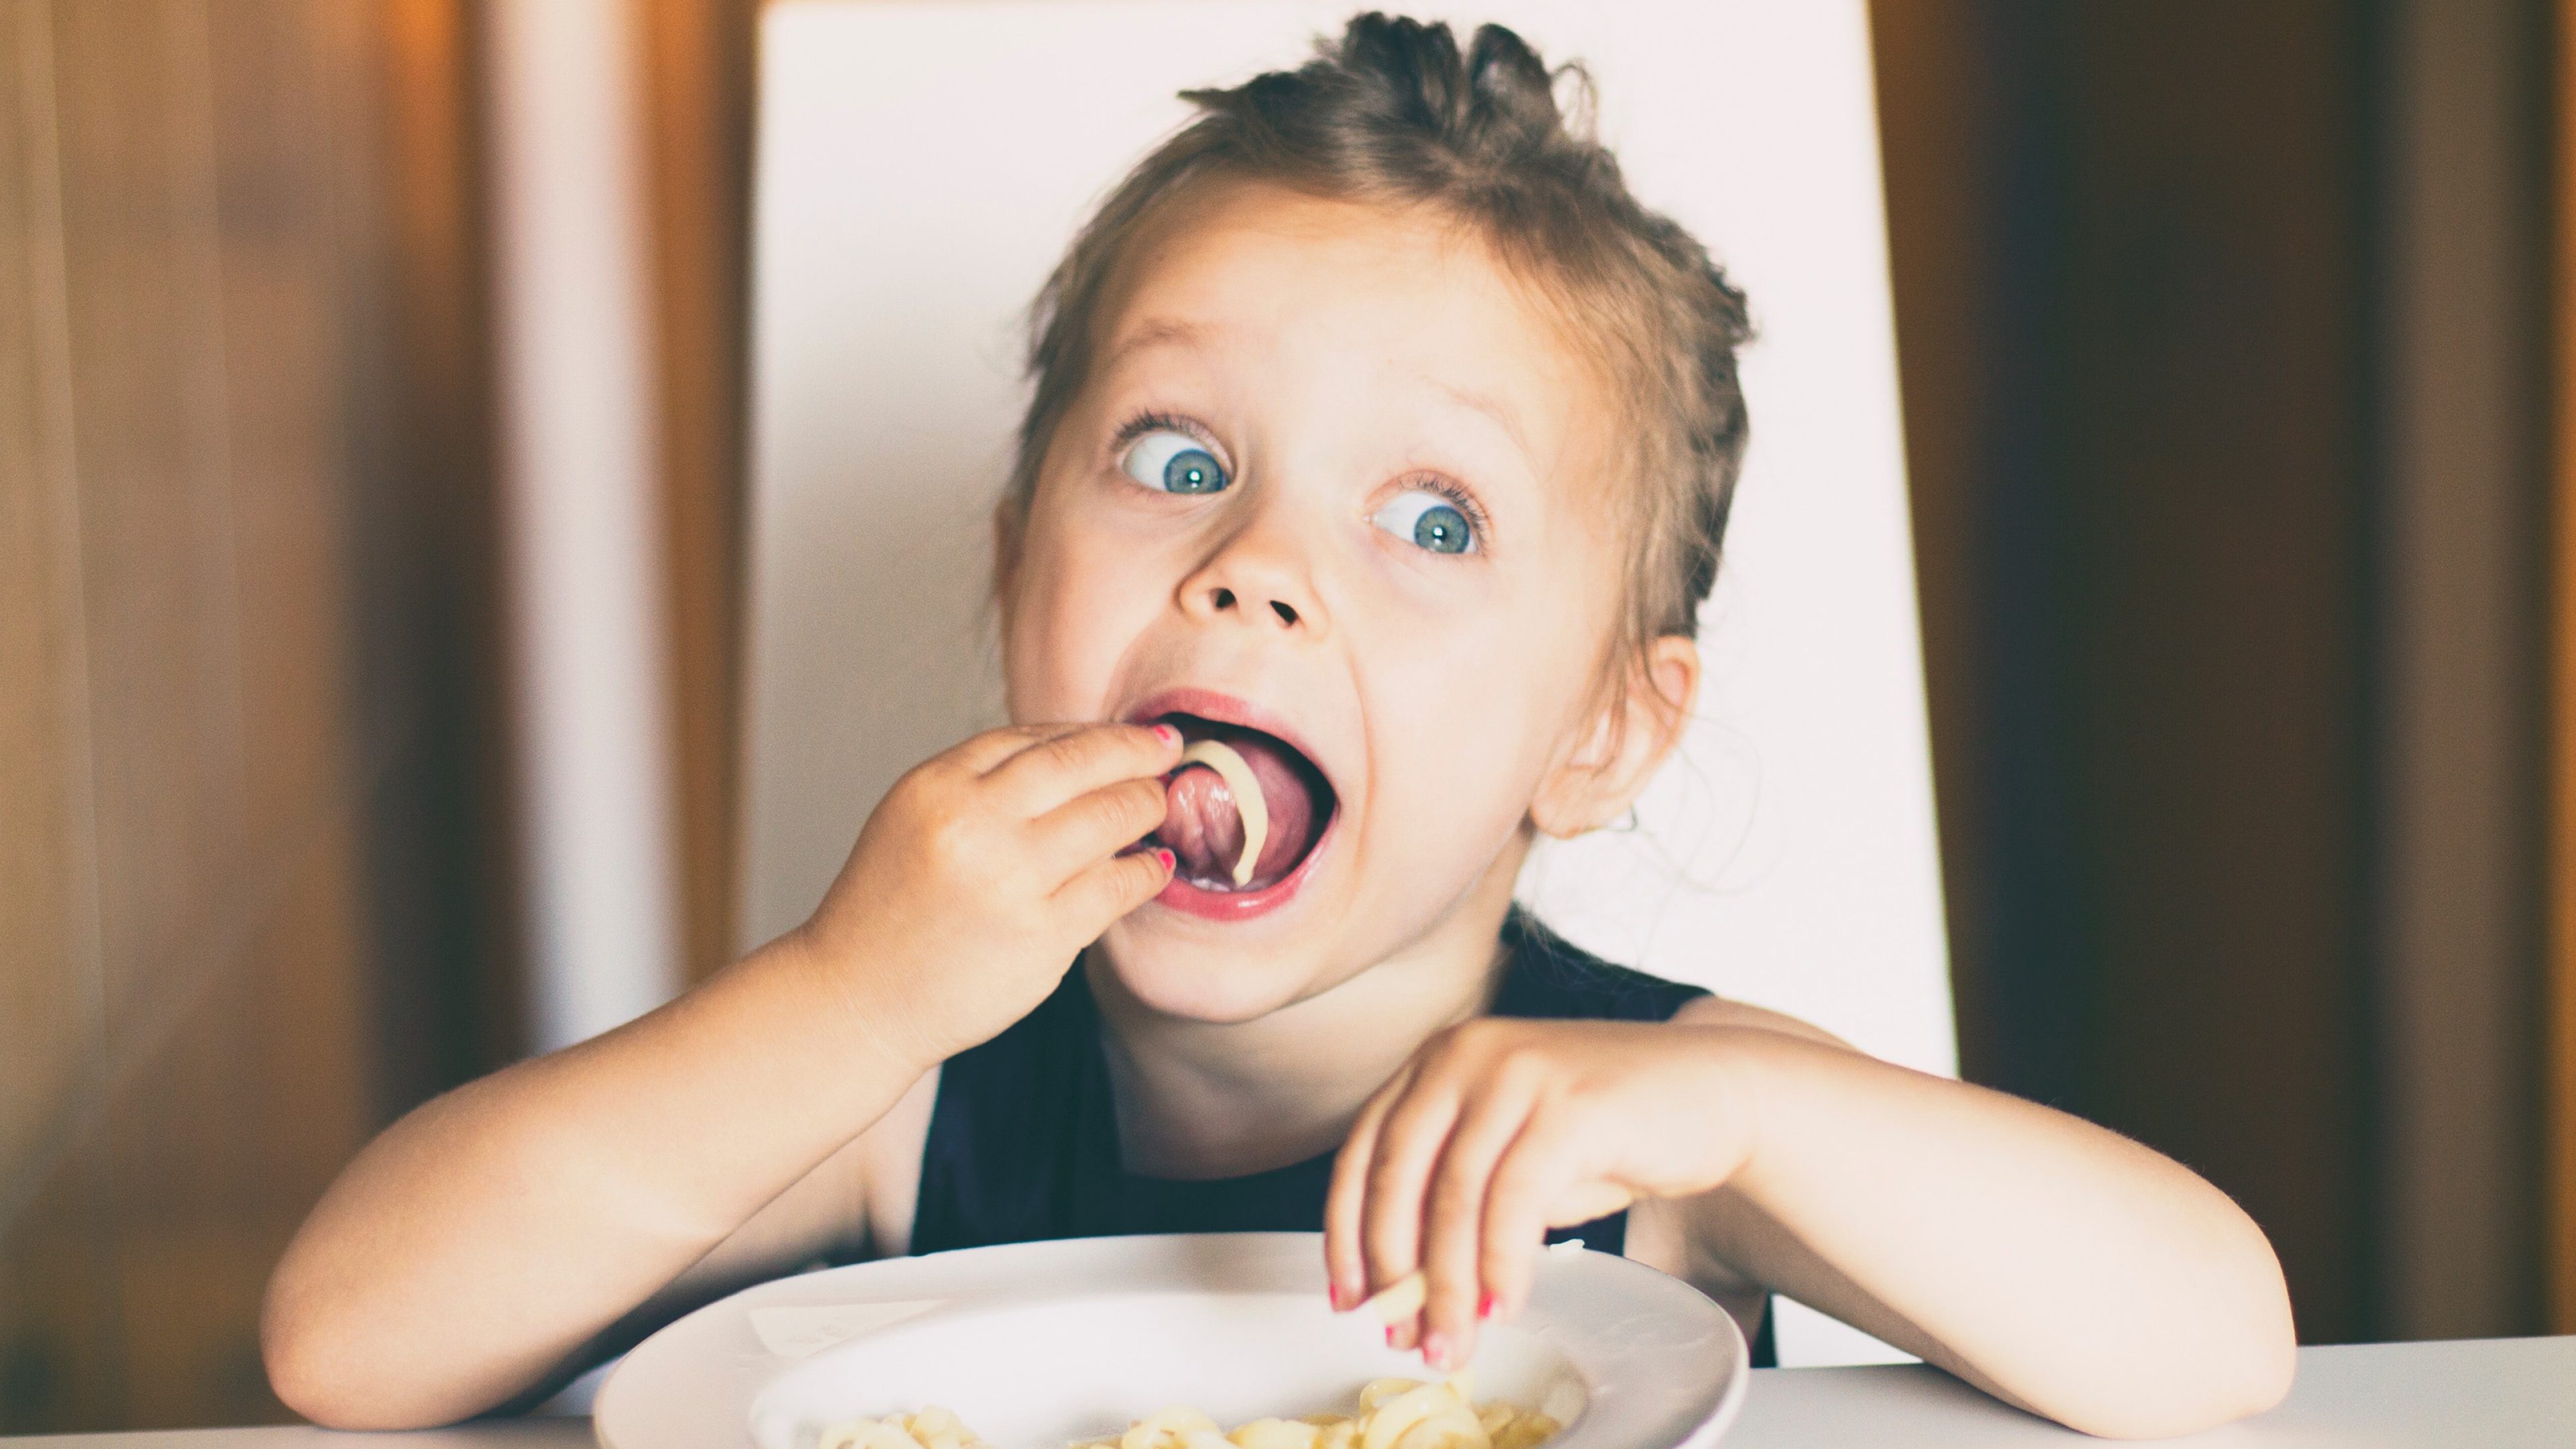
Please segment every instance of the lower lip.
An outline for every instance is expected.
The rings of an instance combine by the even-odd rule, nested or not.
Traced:
[[[1204,889],[1175,875],[1155,899],[1161,905],[1200,918],[1224,922],[1242,921],[1263,915],[1281,907],[1294,897],[1327,849],[1339,825],[1338,808],[1328,820],[1325,831],[1291,873],[1272,885],[1256,891],[1223,892]]]

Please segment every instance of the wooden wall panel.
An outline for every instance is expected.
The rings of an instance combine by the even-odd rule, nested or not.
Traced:
[[[2484,1337],[2536,1332],[2544,1320],[2540,1259],[2539,986],[2543,917],[2543,524],[2547,511],[2543,12],[2532,0],[2412,0],[2382,8],[2379,83],[2384,102],[2377,159],[2378,278],[2374,562],[2373,878],[2381,1328],[2400,1338]]]
[[[0,1216],[35,1189],[35,1166],[60,1150],[57,1122],[97,1060],[99,982],[91,908],[81,588],[68,430],[48,16],[32,6],[0,10],[0,225],[0,688],[0,962],[45,962],[44,970],[0,971]]]
[[[2306,1337],[2345,1340],[2372,1331],[2367,780],[2369,239],[2363,225],[2369,104],[2363,7],[2327,0],[2262,5],[2062,6],[2031,0],[1892,0],[1874,7],[1898,322],[1964,1067],[1972,1077],[2084,1114],[2181,1158],[2243,1201],[2281,1249]]]
[[[37,1174],[22,1164],[9,1180],[33,1187],[32,1194],[14,1198],[6,1232],[0,1232],[0,1433],[74,1431],[125,1423],[120,1400],[125,1371],[123,1336],[116,1309],[119,1280],[112,1237],[100,1229],[111,1213],[104,1155],[94,1136],[48,1155]]]
[[[204,966],[189,948],[238,895],[227,889],[243,813],[232,529],[223,460],[222,321],[216,289],[211,126],[206,112],[202,14],[186,0],[129,6],[62,5],[55,8],[54,65],[62,181],[74,452],[78,472],[81,572],[84,579],[105,1000],[111,1036],[141,1030],[161,984]]]
[[[1996,1039],[1989,880],[1991,774],[1984,747],[1993,706],[1978,686],[1990,669],[1980,625],[1980,599],[1991,563],[1979,514],[1997,387],[1994,327],[1983,275],[2002,232],[1995,150],[1997,62],[1975,0],[1895,0],[1870,6],[1893,287],[1897,299],[1907,461],[1956,1022],[1964,1074],[1994,1081],[2003,1044]]]
[[[352,583],[344,575],[347,507],[339,491],[353,458],[343,422],[352,408],[342,326],[344,222],[335,205],[333,106],[322,50],[304,6],[282,0],[228,0],[208,14],[208,104],[224,143],[217,159],[213,200],[221,241],[214,280],[224,317],[257,321],[224,327],[221,360],[226,401],[223,463],[232,523],[244,764],[245,841],[265,859],[310,830],[334,804],[350,767],[347,662],[351,644],[347,611],[310,607],[312,598],[348,598]]]
[[[487,1011],[498,810],[474,762],[497,714],[489,498],[472,234],[471,54],[463,0],[352,8],[325,0],[0,0],[0,1433],[237,1423],[284,1417],[258,1362],[255,1318],[266,1273],[308,1207],[375,1125],[507,1050]]]
[[[2576,1333],[2576,0],[2558,0],[2554,7],[2553,124],[2550,191],[2551,256],[2551,524],[2547,628],[2550,673],[2546,746],[2549,772],[2545,1012],[2546,1100],[2544,1104],[2549,1313],[2555,1333]]]
[[[758,0],[636,0],[642,11],[660,413],[666,561],[672,624],[671,655],[685,966],[690,980],[703,979],[735,956],[734,896],[738,856],[737,795],[747,356],[746,304],[753,53]]]

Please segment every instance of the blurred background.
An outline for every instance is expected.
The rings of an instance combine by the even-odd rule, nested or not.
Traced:
[[[613,1021],[725,961],[735,937],[747,205],[755,0],[0,0],[0,1433],[282,1419],[256,1358],[258,1291],[300,1216],[368,1133],[445,1086]],[[1877,0],[1872,22],[1963,1074],[2083,1113],[2184,1159],[2244,1202],[2279,1245],[2309,1342],[2576,1331],[2576,446],[2571,382],[2576,14],[2547,0],[2332,0],[2067,7],[2038,0]]]

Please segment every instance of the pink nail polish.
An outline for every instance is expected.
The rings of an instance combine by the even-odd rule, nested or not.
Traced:
[[[1493,1318],[1496,1307],[1495,1295],[1487,1290],[1480,1297],[1476,1314],[1480,1320]]]
[[[1385,1341],[1388,1347],[1392,1348],[1396,1346],[1397,1330],[1394,1324],[1385,1325],[1384,1334]]]
[[[1155,852],[1166,872],[1170,873],[1176,871],[1176,854],[1169,848],[1157,847]]]
[[[1425,1336],[1422,1346],[1422,1355],[1427,1365],[1436,1369],[1445,1369],[1449,1366],[1450,1343],[1445,1335],[1435,1331]]]
[[[1168,723],[1157,723],[1153,728],[1156,734],[1168,744],[1176,746],[1182,742],[1182,735],[1178,728]]]
[[[1328,1284],[1328,1301],[1333,1311],[1338,1312],[1346,1311],[1345,1293],[1339,1283]]]

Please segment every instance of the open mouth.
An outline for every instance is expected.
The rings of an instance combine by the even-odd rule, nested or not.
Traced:
[[[1336,807],[1336,797],[1324,774],[1301,752],[1281,738],[1256,729],[1178,712],[1159,717],[1182,732],[1188,757],[1167,778],[1167,820],[1148,840],[1174,852],[1176,881],[1198,891],[1227,896],[1253,896],[1270,890],[1295,875],[1321,842]],[[1246,788],[1259,792],[1257,802],[1238,798]]]

